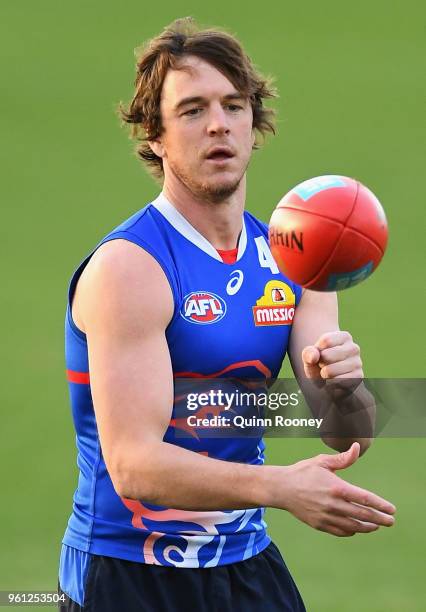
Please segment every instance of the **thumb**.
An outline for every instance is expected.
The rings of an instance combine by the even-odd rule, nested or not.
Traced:
[[[359,457],[360,451],[360,445],[358,442],[354,442],[348,450],[344,452],[338,453],[334,455],[328,455],[326,454],[320,455],[320,460],[319,462],[321,466],[330,470],[339,470],[344,469],[349,467],[356,462]]]
[[[304,348],[302,352],[302,359],[306,376],[309,378],[320,378],[320,369],[318,364],[320,359],[320,351],[316,347],[312,345]]]

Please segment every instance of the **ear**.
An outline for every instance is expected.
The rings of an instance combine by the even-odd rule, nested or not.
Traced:
[[[253,149],[256,139],[256,135],[254,127],[252,130],[251,137],[252,147]]]
[[[160,140],[154,140],[148,142],[149,145],[154,154],[158,157],[163,158],[165,157],[165,151],[163,145]]]

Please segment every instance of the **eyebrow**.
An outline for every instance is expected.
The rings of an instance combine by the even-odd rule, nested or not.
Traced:
[[[199,103],[203,104],[207,102],[207,99],[201,96],[192,96],[181,99],[175,106],[173,110],[177,111],[184,107],[190,104],[195,104]],[[247,97],[240,93],[236,92],[232,93],[223,96],[222,100],[228,101],[233,100],[246,100]]]

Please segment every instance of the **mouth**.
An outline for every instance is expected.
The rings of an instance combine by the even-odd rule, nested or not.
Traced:
[[[218,147],[220,146],[212,148],[207,154],[206,157],[207,160],[215,162],[225,162],[231,159],[235,156],[233,152],[230,148],[226,147]]]

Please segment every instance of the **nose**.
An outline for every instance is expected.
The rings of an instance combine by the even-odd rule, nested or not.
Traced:
[[[208,134],[212,136],[217,135],[229,134],[230,130],[229,122],[225,110],[220,103],[211,106],[209,110],[207,129]]]

